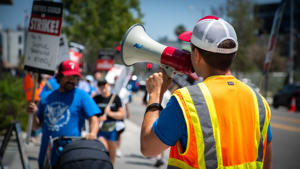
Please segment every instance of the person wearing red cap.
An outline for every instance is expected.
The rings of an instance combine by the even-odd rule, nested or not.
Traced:
[[[191,59],[193,67],[198,76],[202,77],[203,81],[197,84],[181,88],[175,91],[164,109],[160,104],[162,96],[171,83],[171,79],[163,72],[153,73],[146,81],[146,88],[149,94],[149,100],[144,117],[141,130],[141,152],[146,156],[155,156],[171,146],[170,151],[168,164],[168,168],[204,168],[208,169],[217,168],[252,169],[263,168],[272,168],[271,163],[271,141],[272,137],[270,127],[270,120],[271,112],[267,101],[257,92],[233,76],[230,71],[230,67],[238,49],[238,43],[236,33],[234,29],[229,23],[222,19],[214,16],[206,16],[198,21],[195,25],[192,31],[185,32],[179,36],[179,39],[190,42],[191,46]]]
[[[40,101],[39,105],[32,103],[29,106],[27,110],[30,113],[34,113],[33,129],[37,129],[42,126],[42,138],[38,162],[40,167],[42,166],[45,158],[46,152],[50,137],[54,138],[61,136],[70,136],[81,137],[81,131],[85,119],[89,119],[90,130],[85,139],[97,139],[97,135],[99,128],[99,123],[98,116],[102,113],[92,98],[84,91],[75,87],[80,79],[81,75],[79,71],[79,65],[75,62],[71,60],[66,60],[61,63],[58,68],[58,72],[55,77],[59,84],[59,88],[53,91]],[[55,146],[54,144],[51,155],[51,165],[54,166],[57,159],[57,154],[55,150]]]

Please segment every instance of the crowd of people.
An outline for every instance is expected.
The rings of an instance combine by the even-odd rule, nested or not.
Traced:
[[[233,76],[230,71],[231,64],[238,50],[238,42],[235,30],[229,23],[219,17],[207,16],[199,20],[195,25],[193,31],[184,32],[178,38],[191,44],[191,60],[193,68],[197,75],[203,78],[202,82],[180,88],[175,91],[171,89],[172,79],[166,75],[163,69],[149,76],[146,81],[147,96],[145,95],[144,103],[147,107],[145,113],[141,129],[140,148],[143,155],[157,158],[156,167],[163,164],[162,157],[165,150],[170,147],[168,168],[267,168],[272,168],[271,161],[271,144],[272,136],[270,126],[270,118],[271,114],[269,106],[264,97]],[[42,138],[38,165],[42,166],[45,158],[46,149],[51,137],[62,136],[80,136],[86,119],[89,123],[87,132],[85,136],[86,139],[99,139],[109,151],[110,160],[113,164],[120,145],[121,135],[125,128],[124,119],[129,116],[128,105],[129,94],[117,94],[112,91],[112,84],[108,83],[102,75],[97,73],[83,77],[76,62],[68,60],[60,63],[55,77],[48,78],[47,83],[41,92],[39,101],[30,102],[27,111],[34,114],[33,130],[42,127]],[[52,153],[51,164],[55,165],[57,154]]]
[[[33,132],[32,136],[36,136],[35,132],[40,131],[41,137],[40,153],[38,161],[40,168],[45,164],[47,148],[52,138],[61,136],[84,137],[91,140],[97,139],[103,143],[108,151],[111,162],[114,163],[117,150],[121,157],[120,146],[121,135],[125,128],[124,118],[129,118],[129,114],[128,105],[131,92],[125,85],[118,94],[113,93],[112,84],[108,83],[105,78],[105,72],[96,72],[92,75],[83,76],[80,71],[79,64],[71,60],[66,60],[59,65],[55,76],[45,75],[41,76],[36,89],[34,101],[32,101],[32,97],[33,81],[32,76],[29,72],[24,79],[24,90],[31,91],[26,94],[28,104],[27,113],[33,113]],[[58,153],[51,153],[51,165],[54,166],[58,158]],[[53,146],[52,152],[56,151],[57,147]]]

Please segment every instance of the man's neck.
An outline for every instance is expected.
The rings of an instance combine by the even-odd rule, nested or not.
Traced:
[[[59,87],[58,91],[62,93],[70,92],[71,91],[75,89],[76,88],[70,89],[72,90],[67,90],[61,87]]]
[[[208,72],[204,74],[203,80],[204,80],[209,77],[211,76],[222,75],[231,75],[231,71],[229,70],[224,71],[220,70],[213,69],[215,70],[211,71],[208,71]]]

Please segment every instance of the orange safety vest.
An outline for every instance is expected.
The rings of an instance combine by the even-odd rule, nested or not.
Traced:
[[[267,131],[271,114],[270,109],[265,99],[258,93],[232,76],[213,76],[208,78],[203,82],[196,85],[190,86],[176,90],[173,94],[177,100],[182,110],[186,122],[187,130],[187,145],[184,153],[179,140],[175,145],[171,147],[168,164],[168,168],[183,168],[192,169],[196,168],[205,169],[210,169],[214,168],[223,169],[252,169],[263,168],[263,163],[266,145]]]
[[[25,94],[25,98],[28,102],[32,101],[32,95],[34,83],[32,78],[31,74],[27,73],[24,78],[23,81],[23,86]],[[43,88],[45,84],[43,81],[38,85],[36,87],[34,99],[34,101],[39,101],[40,99],[39,95]]]

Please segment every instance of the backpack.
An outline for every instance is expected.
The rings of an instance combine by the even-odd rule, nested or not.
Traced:
[[[107,151],[102,142],[101,142],[97,140],[77,140],[75,141],[70,142],[72,143],[66,144],[63,148],[63,150],[58,158],[58,159],[54,168],[55,169],[109,169],[113,169],[113,166],[110,160],[108,151]]]

